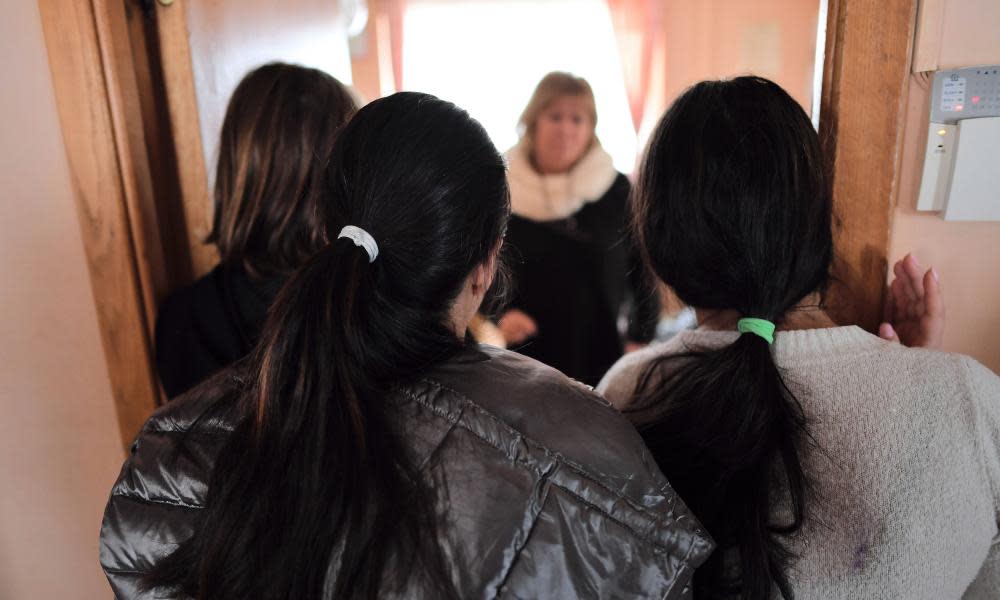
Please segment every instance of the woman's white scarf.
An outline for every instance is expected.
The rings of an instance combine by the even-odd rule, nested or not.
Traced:
[[[532,165],[523,139],[507,152],[508,170],[508,180],[511,194],[512,212],[516,215],[535,221],[546,221],[567,218],[581,209],[584,205],[599,199],[609,190],[618,175],[611,157],[595,139],[591,148],[568,173],[555,175],[540,175]]]

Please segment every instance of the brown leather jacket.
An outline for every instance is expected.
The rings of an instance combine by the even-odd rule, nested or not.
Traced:
[[[447,494],[439,494],[442,537],[456,587],[463,598],[677,598],[686,596],[694,568],[706,560],[713,543],[653,463],[634,428],[597,394],[550,368],[518,354],[484,346],[481,357],[460,356],[430,369],[419,383],[400,390],[398,404],[416,457],[436,455],[429,478],[447,481]],[[241,376],[234,370],[221,374],[158,410],[141,431],[112,491],[101,530],[100,560],[118,599],[153,598],[156,592],[140,593],[138,583],[149,567],[192,533],[192,517],[203,503],[214,456],[235,424],[228,417],[202,419],[185,441],[194,452],[174,453],[181,437],[210,404],[239,393]],[[415,589],[406,592],[405,598],[428,598],[426,591]]]

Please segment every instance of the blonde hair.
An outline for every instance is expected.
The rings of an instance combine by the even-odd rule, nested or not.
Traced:
[[[596,131],[597,118],[596,104],[591,86],[585,79],[566,72],[555,71],[545,75],[537,85],[527,105],[519,118],[518,127],[522,140],[527,142],[528,149],[532,151],[532,138],[537,121],[541,113],[558,98],[567,96],[580,97],[586,101],[592,125]],[[592,139],[596,139],[596,135],[592,135]]]

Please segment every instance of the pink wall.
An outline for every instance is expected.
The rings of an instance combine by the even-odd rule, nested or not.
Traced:
[[[916,76],[911,79],[904,138],[898,201],[890,241],[890,261],[895,261],[911,250],[923,265],[936,266],[940,275],[946,304],[947,318],[944,349],[969,354],[996,372],[1000,372],[1000,250],[1000,222],[946,222],[936,213],[918,213],[915,209],[920,182],[929,111],[929,93]],[[997,53],[996,62],[1000,62],[1000,38],[997,38]]]
[[[0,275],[0,478],[0,599],[76,600],[112,597],[98,563],[98,532],[104,504],[123,457],[103,354],[56,109],[39,14],[36,2],[7,2],[0,24],[0,65],[6,81],[0,102]]]
[[[918,16],[913,63],[914,72],[947,69],[986,64],[997,64],[1000,23],[1000,3],[995,0],[921,0]]]
[[[662,72],[657,78],[662,89],[659,106],[650,106],[654,119],[685,89],[700,80],[752,73],[769,78],[780,84],[809,112],[812,100],[813,69],[819,0],[757,0],[750,2],[743,0],[664,0],[663,5],[663,57]]]
[[[925,76],[915,75],[911,79],[908,97],[898,196],[890,243],[890,260],[896,260],[912,249],[923,264],[935,266],[941,275],[947,313],[945,349],[971,355],[995,371],[1000,372],[1000,267],[1000,222],[944,222],[937,213],[917,212],[915,208],[920,183],[929,112],[929,83]],[[1000,63],[1000,3],[995,0],[921,0],[914,52],[914,70],[957,67]]]

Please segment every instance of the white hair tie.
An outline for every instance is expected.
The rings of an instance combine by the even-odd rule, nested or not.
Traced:
[[[379,253],[378,245],[372,236],[366,231],[358,227],[351,225],[343,227],[338,236],[338,239],[345,238],[352,240],[355,245],[363,248],[368,255],[370,263],[374,262]]]

